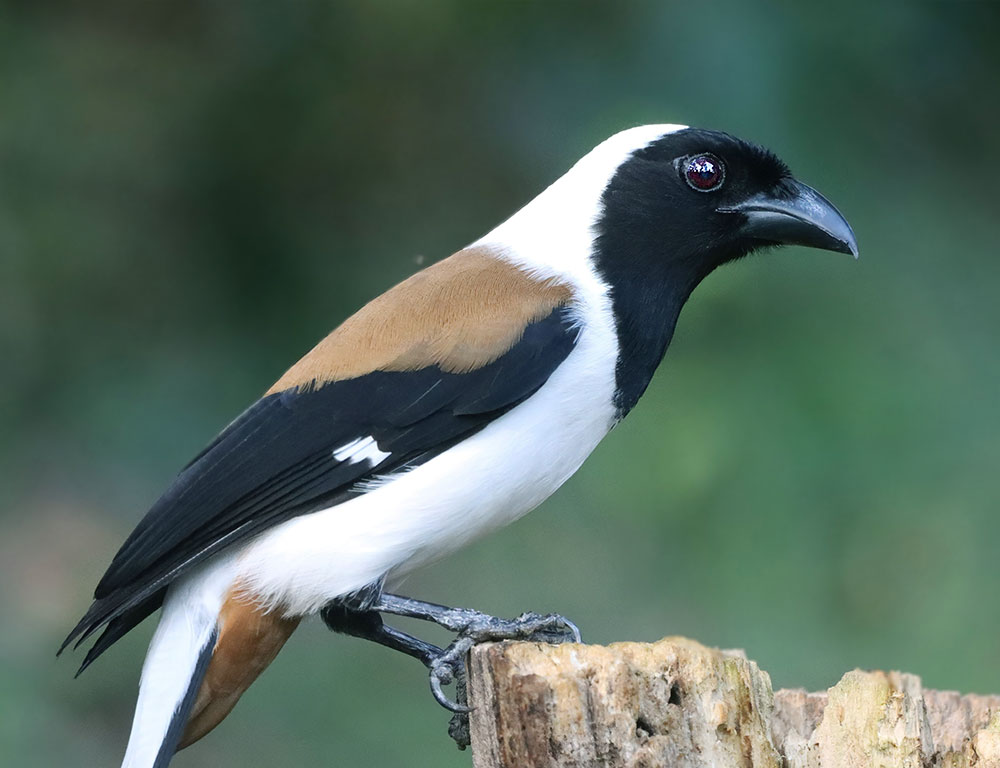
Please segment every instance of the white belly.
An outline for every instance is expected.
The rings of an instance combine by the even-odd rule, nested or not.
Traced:
[[[381,482],[367,493],[333,507],[290,520],[262,535],[243,550],[238,559],[239,580],[259,599],[292,615],[316,612],[330,600],[365,586],[384,574],[401,575],[461,547],[480,536],[509,523],[535,508],[572,475],[613,425],[614,362],[618,346],[609,324],[589,324],[571,354],[538,392],[475,435],[419,467]]]

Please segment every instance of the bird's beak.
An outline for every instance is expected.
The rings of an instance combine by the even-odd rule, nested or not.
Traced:
[[[777,192],[760,193],[739,204],[718,209],[721,213],[740,213],[746,217],[741,227],[741,234],[754,239],[783,244],[807,246],[849,254],[857,258],[859,254],[856,238],[848,222],[828,200],[814,189],[794,179],[785,179]]]

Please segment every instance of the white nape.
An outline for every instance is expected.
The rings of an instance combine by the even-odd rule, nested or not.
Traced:
[[[572,280],[579,289],[593,283],[591,257],[596,225],[603,211],[602,196],[618,168],[634,153],[666,135],[682,130],[688,126],[674,124],[641,125],[619,132],[602,142],[573,165],[568,171],[512,216],[472,245],[497,246],[502,254],[538,277]]]
[[[603,194],[620,166],[634,153],[666,135],[682,130],[688,126],[673,124],[642,125],[622,131],[605,140],[573,165],[568,171],[512,216],[472,245],[486,247],[538,279],[552,279],[570,284],[574,288],[573,317],[577,325],[603,338],[593,340],[587,352],[577,351],[575,355],[587,354],[590,358],[589,366],[599,368],[618,358],[618,343],[608,286],[596,268],[593,257],[597,225],[603,212]]]

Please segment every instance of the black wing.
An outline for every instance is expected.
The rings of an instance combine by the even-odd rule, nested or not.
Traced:
[[[567,307],[559,307],[546,318],[528,325],[520,341],[499,359],[465,374],[446,373],[436,366],[405,372],[379,371],[305,391],[288,390],[263,397],[231,424],[179,474],[121,547],[95,590],[95,602],[64,642],[63,649],[78,636],[77,646],[102,626],[108,626],[86,656],[80,672],[112,644],[160,606],[167,586],[177,577],[216,552],[290,518],[336,504],[364,491],[357,486],[364,480],[427,461],[477,431],[537,391],[572,350],[578,334]],[[336,459],[345,445],[373,437],[380,451],[389,454],[379,461]]]

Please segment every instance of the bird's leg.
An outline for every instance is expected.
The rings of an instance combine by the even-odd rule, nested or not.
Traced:
[[[456,633],[456,639],[429,663],[430,683],[435,699],[445,708],[458,713],[469,712],[466,704],[449,701],[441,687],[454,681],[458,684],[460,692],[464,690],[465,658],[470,649],[478,643],[497,640],[524,639],[554,643],[568,641],[581,642],[581,635],[577,626],[564,617],[554,614],[542,615],[534,613],[524,613],[513,619],[503,619],[470,609],[454,608],[395,595],[382,593],[371,603],[370,610],[429,621]]]
[[[325,624],[335,632],[371,641],[414,657],[430,669],[434,661],[442,656],[444,651],[439,647],[384,624],[380,615],[374,611],[357,611],[340,602],[333,602],[322,608],[321,617]]]
[[[438,703],[454,713],[448,731],[462,750],[469,745],[468,707],[466,703],[466,655],[474,645],[492,640],[525,639],[555,643],[581,640],[579,629],[568,619],[554,614],[544,615],[525,613],[514,619],[502,619],[474,610],[450,607],[385,593],[381,579],[356,592],[342,597],[326,605],[321,612],[322,620],[333,631],[368,640],[404,653],[419,660],[428,668],[431,690]],[[456,633],[454,641],[443,649],[384,624],[381,613],[428,621]],[[442,687],[452,682],[456,684],[457,702],[450,701]]]
[[[404,653],[421,661],[429,669],[434,661],[444,653],[443,649],[384,624],[380,615],[373,607],[383,594],[385,575],[356,591],[343,596],[327,604],[321,611],[322,620],[332,631],[371,641]]]

